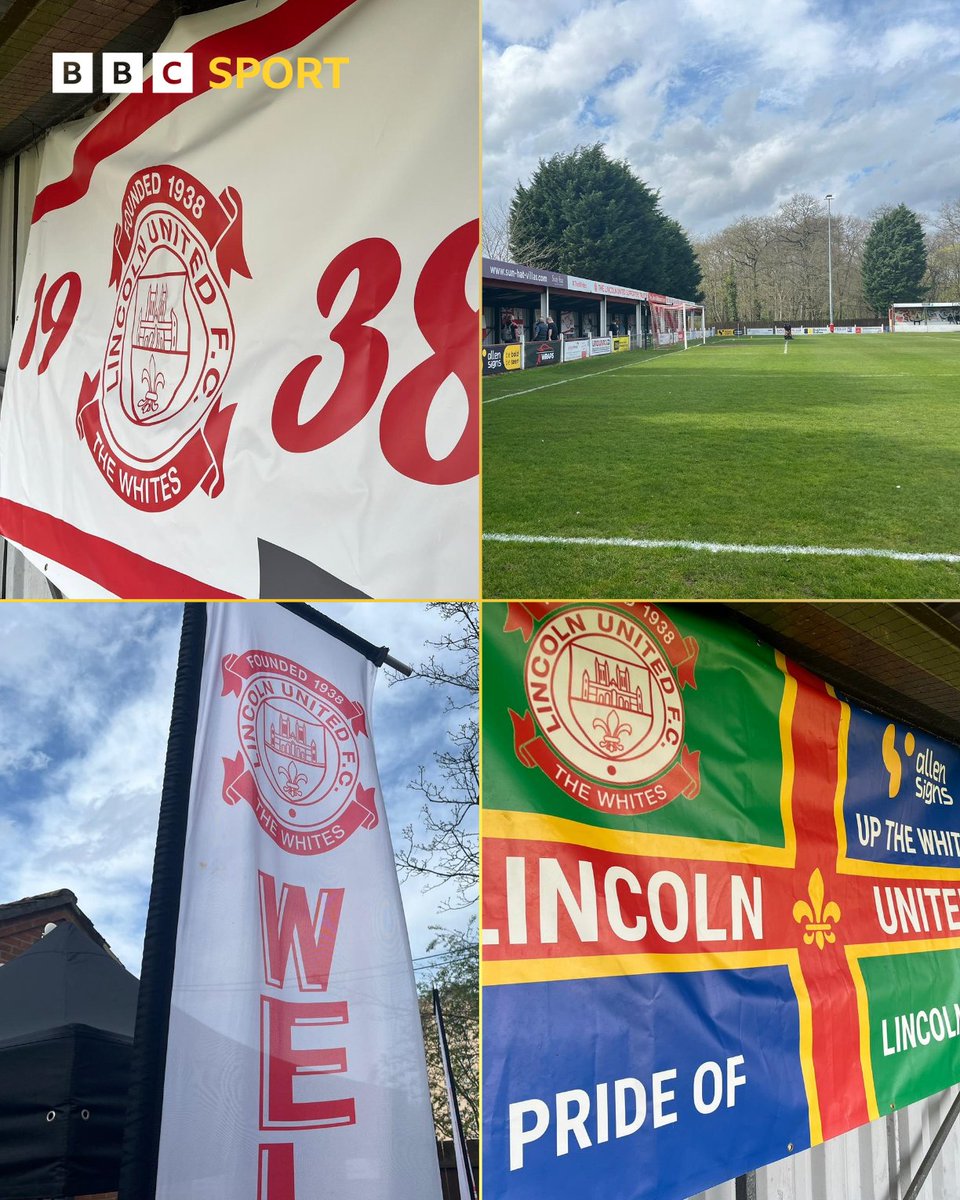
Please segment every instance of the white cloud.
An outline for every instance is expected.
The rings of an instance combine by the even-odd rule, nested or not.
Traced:
[[[957,108],[955,81],[960,57],[960,34],[950,0],[933,0],[917,13],[897,4],[862,0],[838,6],[819,0],[788,0],[772,6],[733,0],[719,8],[712,0],[692,0],[680,10],[631,0],[600,0],[587,6],[553,5],[549,22],[536,22],[513,0],[488,0],[484,12],[487,34],[484,59],[484,202],[494,207],[510,197],[518,180],[526,183],[541,157],[601,140],[615,157],[626,157],[643,180],[661,192],[664,209],[697,235],[710,233],[742,215],[768,213],[795,191],[836,195],[835,210],[866,216],[881,205],[903,202],[925,214],[960,195],[960,172],[956,164],[956,120],[938,120]]]
[[[82,908],[130,971],[139,972],[179,637],[179,606],[73,603],[0,605],[0,730],[0,903],[65,887],[74,891]],[[383,673],[377,680],[373,722],[385,800],[395,842],[404,824],[417,820],[418,799],[405,785],[445,742],[443,696],[417,681],[389,687]],[[376,644],[387,644],[401,657],[417,663],[429,653],[423,644],[440,636],[443,626],[436,613],[414,604],[318,606]],[[436,896],[422,897],[416,880],[403,887],[414,954],[423,954],[431,935],[426,927],[436,921]]]
[[[0,674],[0,718],[7,738],[34,747],[28,756],[0,761],[0,775],[10,781],[11,793],[4,805],[4,836],[0,845],[0,895],[5,901],[66,887],[75,893],[81,906],[129,969],[138,970],[155,838],[164,749],[172,695],[179,608],[135,605],[26,604],[0,610],[0,628],[5,649]]]

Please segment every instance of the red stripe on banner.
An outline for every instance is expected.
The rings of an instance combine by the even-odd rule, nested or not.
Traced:
[[[46,186],[37,196],[32,219],[34,224],[48,213],[71,204],[86,195],[94,169],[99,163],[125,147],[181,105],[208,91],[213,76],[208,66],[212,58],[250,56],[261,60],[299,43],[352,5],[357,0],[287,0],[276,9],[243,24],[212,34],[187,49],[194,55],[194,91],[190,93],[153,93],[152,78],[144,80],[144,92],[129,94],[81,140],[75,152],[71,176]]]
[[[846,963],[842,938],[822,946],[802,943],[800,949],[801,968],[808,990],[813,1021],[813,1056],[824,1141],[869,1121],[859,1048],[860,1031],[855,987]],[[837,893],[836,844],[833,834],[835,797],[838,774],[838,741],[841,705],[828,691],[822,680],[791,662],[788,671],[799,682],[792,729],[795,766],[793,813],[798,849],[797,862],[798,882],[819,871],[827,898]],[[846,901],[840,906],[842,918]]]
[[[0,498],[0,534],[40,555],[44,556],[100,585],[117,596],[126,599],[237,599],[236,594],[224,591],[145,558],[110,541],[88,533],[60,519],[10,500]]]

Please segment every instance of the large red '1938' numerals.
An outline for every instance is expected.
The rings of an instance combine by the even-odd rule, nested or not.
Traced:
[[[43,375],[70,328],[78,310],[81,294],[81,283],[79,275],[74,272],[68,272],[56,280],[43,297],[47,278],[46,274],[42,275],[36,288],[32,321],[18,361],[19,368],[24,371],[33,356],[39,328],[48,338],[41,355],[37,370],[37,375]]]
[[[371,409],[383,384],[388,362],[388,344],[383,334],[364,323],[376,317],[392,298],[400,281],[401,265],[399,254],[389,241],[371,238],[353,244],[334,258],[322,276],[317,291],[317,304],[322,316],[328,317],[343,285],[354,270],[359,270],[359,280],[352,306],[329,335],[345,352],[344,370],[331,397],[317,414],[301,424],[299,414],[306,385],[323,356],[310,356],[293,369],[278,389],[272,420],[273,433],[279,445],[290,452],[309,452],[331,443],[353,428]]]
[[[415,288],[414,309],[418,325],[434,353],[405,376],[388,395],[381,418],[380,439],[384,455],[394,468],[409,477],[430,484],[450,484],[470,478],[478,472],[479,405],[479,384],[476,363],[478,336],[478,311],[467,303],[464,292],[464,276],[476,252],[478,237],[477,222],[470,222],[457,229],[440,244],[427,261]],[[450,375],[457,375],[468,397],[468,418],[456,446],[440,461],[430,455],[426,442],[426,426],[430,408],[440,387]]]
[[[469,479],[478,472],[479,385],[475,362],[478,311],[467,303],[464,293],[465,275],[478,244],[478,223],[472,220],[451,233],[428,258],[415,288],[414,312],[419,327],[433,353],[396,384],[385,401],[380,427],[380,442],[385,457],[396,470],[414,480],[432,484],[449,484]],[[317,354],[306,358],[290,372],[278,389],[271,424],[278,444],[292,453],[311,452],[338,439],[363,419],[374,405],[386,375],[389,351],[385,335],[367,325],[392,299],[400,282],[401,262],[394,245],[382,239],[364,239],[335,256],[321,278],[317,293],[318,310],[327,318],[352,271],[360,272],[356,294],[348,311],[329,336],[345,353],[344,370],[333,392],[319,412],[302,422],[300,418],[307,384],[323,357]],[[468,417],[456,445],[441,459],[434,459],[427,448],[426,429],[430,409],[441,386],[451,375],[459,379],[467,395]]]

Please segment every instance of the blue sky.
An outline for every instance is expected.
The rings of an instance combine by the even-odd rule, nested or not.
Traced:
[[[484,0],[484,204],[493,207],[510,199],[518,180],[526,183],[540,158],[600,140],[662,196],[663,208],[695,236],[709,235],[742,215],[765,215],[794,193],[834,194],[834,210],[866,217],[882,205],[903,203],[931,217],[943,202],[960,198],[958,71],[960,67],[960,24],[956,0],[819,2],[790,0],[762,4],[752,0],[689,0],[681,6],[643,0],[557,0],[545,7],[522,0]]]
[[[179,635],[180,604],[52,603],[0,604],[0,904],[66,886],[125,965],[136,974],[139,969]],[[394,843],[407,823],[419,824],[420,797],[406,786],[422,765],[432,769],[434,751],[444,749],[447,724],[443,693],[416,679],[389,686],[382,671],[376,685],[373,721],[378,763]],[[438,640],[445,626],[437,614],[420,604],[322,604],[317,607],[378,645],[388,644],[397,657],[415,666],[430,655],[426,640]],[[425,955],[442,893],[424,893],[418,881],[403,884],[404,903],[414,956]],[[467,914],[442,918],[446,924],[464,926]]]

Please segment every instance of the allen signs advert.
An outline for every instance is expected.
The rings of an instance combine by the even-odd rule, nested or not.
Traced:
[[[582,603],[485,606],[483,879],[484,1159],[486,1188],[505,1200],[569,1194],[680,1198],[830,1138],[951,1085],[960,1062],[960,754],[955,747],[849,703],[828,685],[733,624],[683,608]]]

